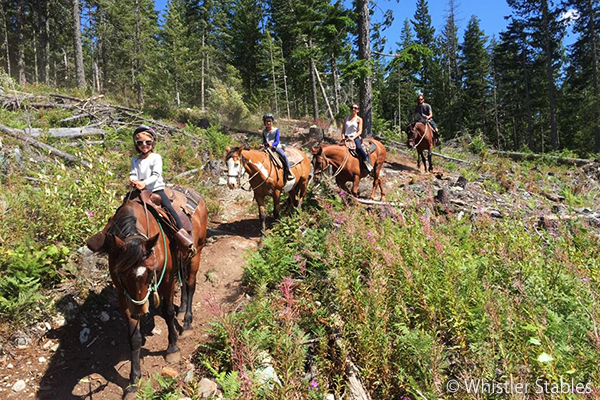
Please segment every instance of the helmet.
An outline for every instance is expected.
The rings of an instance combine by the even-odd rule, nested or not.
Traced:
[[[264,122],[268,119],[270,119],[274,121],[275,121],[274,115],[271,113],[267,113],[263,115],[263,122]]]
[[[153,139],[156,140],[156,134],[154,130],[150,127],[146,125],[141,125],[133,131],[133,139],[135,142],[136,135],[139,133],[143,133],[141,132],[147,133],[152,136]]]

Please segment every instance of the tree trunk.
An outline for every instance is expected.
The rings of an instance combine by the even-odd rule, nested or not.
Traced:
[[[560,144],[557,125],[556,106],[556,91],[553,73],[552,50],[551,46],[550,29],[548,2],[545,0],[541,2],[543,28],[545,32],[544,39],[544,47],[546,62],[546,70],[548,82],[548,86],[550,106],[550,115],[551,135],[552,145],[554,150],[558,150]]]
[[[312,92],[313,115],[313,119],[315,122],[318,118],[319,113],[318,102],[317,91],[316,84],[315,69],[314,61],[312,57],[310,57],[309,62],[310,76]]]
[[[17,45],[18,49],[17,63],[18,69],[18,81],[20,85],[26,84],[25,67],[24,45],[23,40],[23,0],[18,0],[17,5],[17,35],[18,41]]]
[[[38,59],[38,50],[37,45],[38,41],[36,40],[36,36],[34,32],[33,37],[33,42],[34,62],[34,81],[36,84],[39,83],[39,78]]]
[[[272,39],[270,36],[266,38],[269,40],[269,47],[271,66],[272,77],[275,105],[275,115],[279,116],[278,94],[276,80],[275,69],[273,57],[272,44]]]
[[[314,68],[314,64],[313,62],[314,72],[320,87],[329,115],[332,122],[336,122],[330,106],[325,89],[320,78],[320,76],[318,71],[315,66]]]
[[[357,0],[356,4],[358,9],[357,12],[359,16],[359,38],[358,42],[359,52],[358,59],[370,63],[371,59],[370,38],[370,27],[369,0]],[[367,74],[363,79],[360,86],[360,100],[361,116],[363,120],[363,136],[368,137],[372,137],[372,99],[371,70]]]
[[[85,87],[85,76],[83,60],[83,55],[81,33],[81,14],[79,4],[79,0],[72,0],[73,4],[73,35],[75,55],[77,85],[80,90],[83,90]]]
[[[50,28],[50,6],[49,1],[51,0],[46,0],[45,3],[44,13],[45,17],[44,26],[44,32],[43,36],[44,44],[43,60],[44,80],[45,84],[49,86],[50,84]]]
[[[593,0],[588,0],[587,5],[589,10],[588,15],[589,13],[588,27],[591,40],[592,60],[592,75],[595,98],[595,102],[600,102],[598,67],[598,41],[595,23],[594,12],[593,8],[594,4]],[[595,152],[600,153],[600,113],[596,106],[594,111],[595,127],[594,129],[595,133]]]
[[[283,46],[281,46],[281,54],[283,62],[282,63],[283,72],[284,84],[284,88],[286,101],[287,113],[287,119],[291,119],[290,107],[289,103],[288,90],[287,83],[287,79],[285,67],[285,60],[283,52]]]
[[[333,86],[334,90],[333,89],[334,100],[335,114],[339,113],[340,104],[339,95],[339,79],[337,69],[336,61],[334,56],[332,54],[331,59],[331,65],[333,82]]]
[[[68,59],[66,50],[64,48],[62,49],[63,55],[63,60],[65,72],[64,79],[65,84],[67,82],[69,78],[68,73]],[[56,82],[57,84],[58,86],[58,82]]]
[[[6,21],[6,15],[4,11],[4,5],[0,5],[0,6],[2,10],[2,20],[4,31],[4,47],[6,51],[6,55],[7,71],[8,76],[11,76],[11,66],[10,55],[8,37],[8,33]]]
[[[204,45],[205,47],[205,34],[203,30],[202,37],[202,45],[201,66],[201,110],[204,111],[205,109],[205,55],[206,51]]]
[[[142,73],[141,52],[141,20],[142,16],[141,16],[139,4],[139,0],[135,0],[135,6],[134,13],[136,22],[135,37],[135,53],[135,64],[136,72],[135,76],[138,102],[139,107],[143,109],[144,101],[143,90],[143,86],[140,79]]]

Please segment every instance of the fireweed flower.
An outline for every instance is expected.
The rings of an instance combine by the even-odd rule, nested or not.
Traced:
[[[319,383],[313,380],[312,379],[309,385],[309,389],[313,389],[316,390],[319,384],[317,384]]]

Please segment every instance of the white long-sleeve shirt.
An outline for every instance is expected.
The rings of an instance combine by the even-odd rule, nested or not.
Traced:
[[[146,185],[146,189],[150,190],[154,192],[165,188],[165,183],[162,174],[162,159],[160,155],[156,153],[151,153],[145,158],[134,157],[131,163],[130,176],[130,180],[138,180],[143,181]]]

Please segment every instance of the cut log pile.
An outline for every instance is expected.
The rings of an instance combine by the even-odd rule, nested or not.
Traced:
[[[110,104],[104,100],[104,95],[98,95],[85,99],[59,94],[51,94],[47,95],[22,92],[14,90],[0,90],[0,105],[4,108],[11,110],[22,110],[29,112],[36,110],[59,109],[72,111],[73,115],[58,122],[67,126],[60,128],[41,129],[37,128],[15,129],[0,124],[0,133],[10,136],[61,158],[70,163],[87,163],[75,157],[39,140],[40,137],[67,138],[72,139],[90,136],[104,136],[112,129],[128,128],[144,124],[152,126],[159,136],[171,135],[180,127],[144,117],[141,110]],[[79,121],[86,124],[84,126],[70,127]],[[102,141],[95,140],[95,144]]]
[[[102,95],[98,95],[85,99],[59,94],[39,95],[13,90],[0,91],[0,103],[2,107],[11,110],[34,110],[61,109],[73,111],[73,115],[60,121],[64,125],[73,125],[74,121],[83,120],[89,121],[86,125],[75,128],[62,128],[61,135],[56,137],[72,137],[67,129],[71,129],[73,134],[86,130],[96,135],[100,126],[117,129],[124,127],[133,127],[142,124],[147,124],[153,127],[160,135],[171,134],[181,128],[180,127],[144,117],[141,110],[107,103]],[[94,127],[97,131],[89,130]]]

